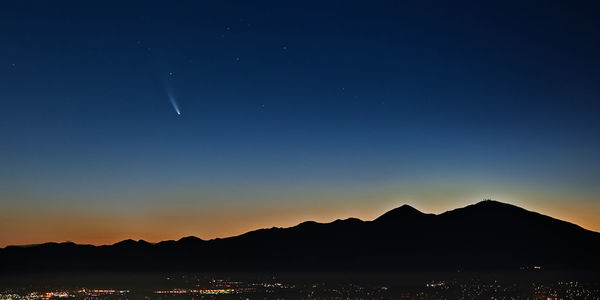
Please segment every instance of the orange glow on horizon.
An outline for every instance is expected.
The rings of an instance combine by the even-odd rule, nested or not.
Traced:
[[[0,246],[36,244],[47,242],[59,242],[70,241],[78,243],[99,245],[112,244],[126,239],[143,240],[150,242],[157,242],[165,240],[175,240],[188,236],[195,236],[205,240],[233,236],[261,228],[282,227],[291,227],[305,221],[329,222],[339,219],[354,217],[364,220],[372,220],[394,207],[374,206],[370,207],[356,207],[351,210],[342,211],[332,207],[258,210],[260,209],[220,210],[200,212],[195,210],[177,211],[158,211],[135,215],[123,213],[111,214],[97,214],[82,212],[49,212],[40,214],[19,212],[0,219],[0,234],[3,238]],[[567,209],[558,205],[542,210],[534,205],[517,205],[526,209],[539,212],[555,218],[574,223],[589,230],[600,231],[600,222],[593,210],[580,207]],[[428,213],[440,213],[444,211],[433,211],[425,209],[425,205],[421,206],[409,204],[422,211]],[[15,224],[19,224],[17,231]],[[405,203],[399,203],[396,207]]]

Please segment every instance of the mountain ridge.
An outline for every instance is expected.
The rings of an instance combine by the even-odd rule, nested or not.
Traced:
[[[210,239],[205,239],[195,236],[188,236],[182,237],[176,240],[167,240],[155,242],[149,242],[142,239],[137,240],[130,238],[110,244],[95,245],[91,244],[79,244],[71,241],[57,242],[55,241],[36,244],[14,245],[8,245],[4,247],[0,247],[0,250],[11,247],[32,247],[50,244],[67,244],[86,245],[98,247],[105,246],[113,246],[124,243],[129,243],[133,242],[142,243],[155,244],[196,240],[207,242],[224,239],[233,238],[256,231],[276,229],[284,229],[313,224],[330,224],[342,221],[353,220],[357,220],[363,222],[376,222],[381,221],[388,217],[409,216],[439,216],[452,214],[457,211],[485,206],[492,209],[492,206],[509,208],[513,208],[551,218],[554,220],[571,224],[584,230],[600,234],[600,233],[580,226],[580,225],[532,211],[526,209],[515,205],[494,200],[486,199],[479,202],[462,207],[449,210],[438,214],[422,212],[408,204],[404,204],[398,207],[392,209],[384,213],[378,217],[372,220],[363,220],[359,218],[351,217],[344,219],[338,219],[328,222],[319,222],[310,220],[304,221],[296,225],[289,227],[281,227],[261,228],[242,233],[238,235],[223,237],[218,237]]]
[[[237,236],[205,240],[192,236],[154,243],[129,239],[109,245],[81,245],[70,242],[8,247],[0,248],[0,263],[5,270],[32,271],[53,269],[76,270],[108,269],[113,270],[291,270],[424,270],[519,268],[524,266],[541,265],[551,269],[589,269],[600,270],[600,260],[595,253],[600,253],[600,233],[585,229],[577,225],[498,201],[488,200],[438,214],[426,214],[406,204],[387,212],[373,220],[365,221],[355,218],[339,219],[326,223],[307,221],[288,228],[277,227],[254,230]]]

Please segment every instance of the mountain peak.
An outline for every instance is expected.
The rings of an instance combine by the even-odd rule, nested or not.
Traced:
[[[134,247],[138,245],[142,245],[147,246],[145,245],[150,245],[152,244],[144,240],[139,239],[141,240],[136,241],[132,239],[127,239],[113,244],[113,246],[130,247]]]
[[[531,214],[532,213],[520,207],[511,204],[489,199],[485,199],[480,202],[463,207],[448,211],[447,211],[440,215],[447,217],[449,216],[463,218],[466,216],[477,216],[485,218],[496,218],[500,219],[525,213]]]
[[[484,206],[482,207],[489,206],[513,206],[507,203],[506,203],[491,199],[483,199],[483,200],[479,202],[474,204],[476,206]]]
[[[205,241],[197,237],[193,236],[186,236],[188,237],[184,237],[178,240],[177,242],[182,243],[201,243]]]
[[[401,206],[391,210],[378,217],[375,221],[379,222],[396,220],[408,218],[413,218],[425,215],[425,214],[407,204]]]
[[[517,206],[511,204],[498,201],[490,199],[485,199],[477,203],[464,207],[465,208],[477,209],[482,210],[523,210],[523,209]]]

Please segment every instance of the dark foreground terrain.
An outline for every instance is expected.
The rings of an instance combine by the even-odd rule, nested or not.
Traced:
[[[351,218],[327,223],[305,222],[294,227],[263,229],[226,239],[204,240],[193,237],[155,243],[129,240],[106,246],[79,245],[72,243],[51,243],[27,246],[12,246],[0,249],[0,299],[334,299],[600,299],[600,233],[586,230],[576,225],[496,201],[485,201],[437,215],[423,213],[409,206],[401,206],[369,222]]]
[[[551,271],[600,271],[600,233],[589,231],[576,225],[503,203],[489,200],[436,215],[423,213],[407,205],[394,209],[371,221],[365,221],[353,218],[326,223],[305,222],[293,227],[263,229],[230,238],[206,240],[194,237],[156,243],[128,240],[111,245],[98,246],[69,243],[50,243],[28,246],[10,246],[0,250],[0,273],[19,273],[65,271],[82,272],[175,272],[237,272],[241,271],[290,272],[337,272],[341,271],[398,272],[427,271],[433,272],[478,271],[510,271],[538,267]]]
[[[0,299],[184,299],[600,299],[600,274],[582,273],[553,273],[535,269],[500,273],[286,273],[279,274],[271,273],[215,273],[211,274],[181,273],[76,274],[72,273],[53,274],[49,273],[32,275],[26,278],[5,276],[1,278]]]

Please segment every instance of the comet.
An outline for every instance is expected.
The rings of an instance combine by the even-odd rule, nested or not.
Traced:
[[[181,115],[181,113],[175,98],[172,94],[171,95],[169,92],[168,97],[174,109],[177,114],[177,115]]]

